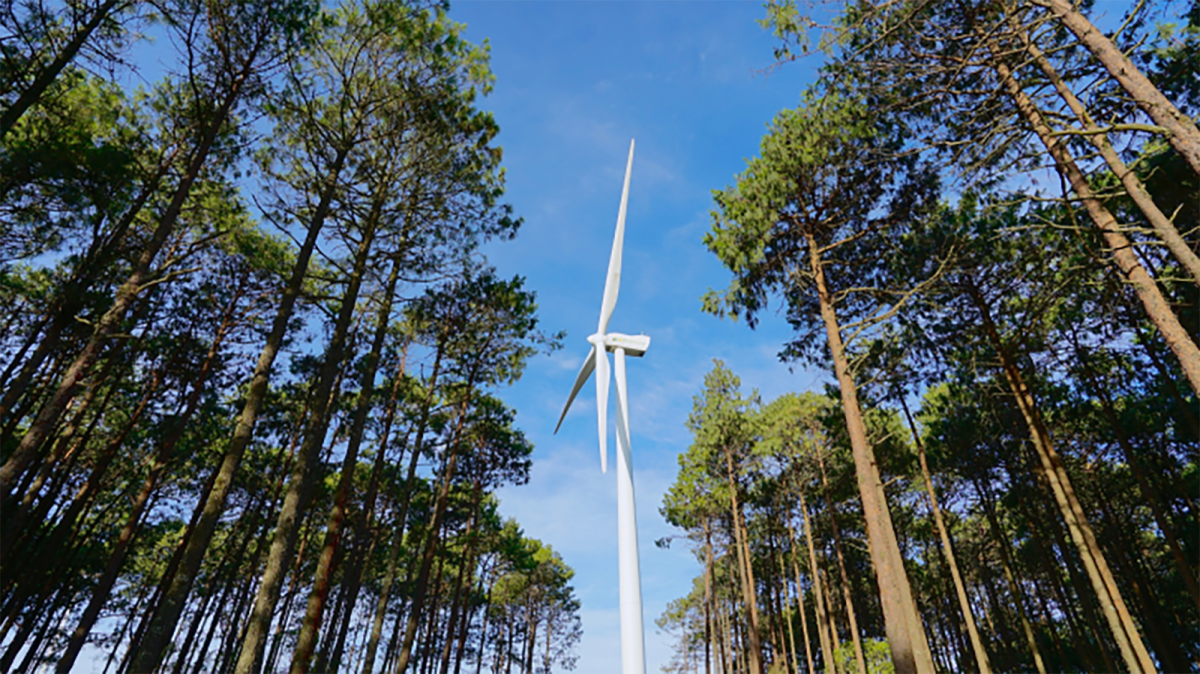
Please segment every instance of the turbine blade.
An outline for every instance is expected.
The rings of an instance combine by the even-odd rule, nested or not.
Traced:
[[[616,432],[618,436],[618,451],[631,451],[631,447],[628,420],[628,405],[625,360],[625,352],[621,349],[617,349],[614,354],[614,377],[616,384]],[[630,455],[626,455],[627,460]]]
[[[606,446],[607,430],[606,423],[609,377],[609,365],[606,353],[602,344],[598,344],[595,348],[597,403],[598,424],[599,432],[599,447],[602,470],[606,474],[607,466],[607,457]]]
[[[573,401],[595,368],[595,350],[593,349],[585,360],[578,374],[554,431],[556,435]]]
[[[631,138],[631,142],[618,216],[617,225],[608,269],[599,322],[598,333],[604,334],[616,304],[619,289],[622,258],[623,238],[632,163],[634,151],[634,142]]]

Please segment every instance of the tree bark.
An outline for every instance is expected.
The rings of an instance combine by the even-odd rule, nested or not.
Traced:
[[[403,540],[409,506],[415,486],[417,463],[423,452],[424,439],[446,345],[444,337],[438,341],[425,398],[423,402],[406,477],[405,485],[399,510],[394,524],[395,534],[388,555],[388,562],[375,610],[363,668],[363,674],[371,674],[376,657],[391,589],[396,574],[399,551]]]
[[[840,529],[838,524],[836,511],[829,493],[829,487],[821,447],[821,441],[814,442],[814,448],[821,474],[824,499],[829,513],[834,545],[842,588],[842,592],[847,614],[848,626],[852,639],[852,644],[855,652],[856,664],[860,674],[867,674],[867,670],[851,593],[849,576],[847,572],[841,542]]]
[[[1016,79],[1011,69],[1004,62],[997,60],[995,69],[1021,115],[1034,131],[1053,158],[1059,172],[1066,178],[1101,234],[1123,279],[1133,287],[1148,315],[1178,359],[1193,390],[1200,394],[1200,349],[1180,322],[1154,280],[1137,258],[1128,239],[1120,230],[1120,225],[1112,214],[1094,194],[1089,183],[1064,144],[1053,133],[1040,112]]]
[[[374,382],[390,321],[393,300],[403,257],[397,253],[383,293],[370,352],[367,356],[362,375],[358,404],[352,424],[333,507],[328,520],[323,547],[319,557],[310,597],[290,666],[290,674],[307,674],[315,648],[325,603],[334,569],[332,563],[335,549],[339,546],[346,512],[359,452],[369,412],[373,404]],[[383,204],[383,196],[377,196],[377,202],[370,217],[374,221],[378,220]],[[350,305],[354,304],[354,298],[349,298]]]
[[[73,61],[82,47],[105,19],[123,8],[117,7],[123,0],[106,0],[102,4],[95,8],[85,24],[73,34],[63,49],[48,66],[38,72],[33,82],[21,92],[16,101],[0,115],[0,139],[4,138],[15,125],[28,108],[37,102],[66,66]]]
[[[117,290],[113,303],[98,322],[87,344],[74,360],[10,457],[0,468],[0,497],[8,494],[15,481],[35,457],[74,395],[77,386],[90,372],[104,345],[115,332],[146,283],[152,279],[151,265],[172,233],[193,185],[199,177],[222,126],[230,115],[240,96],[245,79],[251,74],[250,65],[255,60],[251,58],[204,126],[197,146],[179,183],[150,240],[137,258],[133,271]]]
[[[1058,92],[1060,97],[1070,108],[1087,133],[1087,137],[1125,188],[1127,194],[1141,212],[1167,248],[1192,277],[1193,283],[1200,284],[1200,259],[1180,234],[1171,219],[1161,211],[1136,174],[1125,165],[1108,139],[1061,77],[1040,48],[1030,40],[1028,33],[1014,25],[1014,29],[1018,31],[1027,51]]]
[[[730,511],[736,546],[742,596],[747,608],[747,623],[746,627],[749,644],[749,674],[763,674],[761,638],[755,593],[755,582],[751,564],[749,547],[742,517],[741,507],[737,497],[738,487],[732,460],[732,448],[725,446],[723,451],[726,462],[727,478],[730,495]]]
[[[801,576],[798,561],[798,554],[794,530],[790,515],[787,519],[793,568],[795,577],[797,592],[798,610],[801,616],[801,620],[808,674],[816,674],[813,658],[809,629],[804,600],[804,589],[801,582]],[[806,523],[808,517],[805,515]]]
[[[824,591],[813,538],[812,527],[804,497],[802,492],[799,496],[799,506],[802,514],[807,544],[809,559],[809,569],[814,597],[818,626],[818,633],[821,646],[823,664],[827,671],[832,670],[836,671],[835,662],[833,628],[826,607]]]

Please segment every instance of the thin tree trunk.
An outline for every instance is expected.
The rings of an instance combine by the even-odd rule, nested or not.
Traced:
[[[790,648],[786,661],[785,673],[790,672],[798,674],[799,661],[794,630],[793,620],[789,615],[791,602],[787,590],[787,577],[785,557],[783,550],[778,550],[779,568],[779,581],[783,591],[783,602],[784,606],[780,613],[780,619],[786,622],[787,637]]]
[[[310,424],[293,467],[283,505],[280,511],[266,564],[236,667],[237,674],[253,674],[260,670],[272,616],[278,601],[287,566],[294,555],[300,522],[310,500],[319,467],[318,462],[328,431],[330,411],[335,394],[334,385],[342,372],[346,345],[359,292],[369,259],[379,216],[377,209],[368,219],[358,248],[347,288],[342,299],[334,330],[323,361],[312,408]],[[311,658],[311,645],[306,657]]]
[[[66,650],[56,666],[58,674],[68,674],[115,583],[127,552],[131,544],[145,508],[158,484],[159,479],[173,457],[175,448],[197,407],[206,382],[218,354],[225,335],[232,328],[234,311],[242,293],[240,288],[228,307],[218,328],[187,399],[184,411],[156,451],[154,464],[133,504],[132,508],[100,580],[91,595],[91,599],[70,639]]]
[[[918,454],[919,462],[934,521],[951,576],[962,615],[971,642],[977,668],[981,674],[990,674],[991,668],[987,653],[980,636],[954,553],[948,530],[943,518],[927,463],[923,444],[902,393],[898,398],[913,437]]]
[[[1010,13],[1010,23],[1019,34],[1028,52],[1079,121],[1087,135],[1113,173],[1121,182],[1130,198],[1142,213],[1167,248],[1192,277],[1193,283],[1200,284],[1200,259],[1180,234],[1171,219],[1162,212],[1135,173],[1126,166],[1108,140],[1107,135],[1095,122],[1079,100],[1067,86],[1049,60],[1024,30],[1020,29]]]
[[[1012,570],[1011,557],[1005,535],[999,524],[995,511],[993,500],[986,488],[981,488],[981,493],[986,515],[996,544],[1005,578],[1009,586],[1011,596],[1019,617],[1026,642],[1039,674],[1046,674],[1046,669],[1040,648],[1028,617],[1023,598],[1024,590],[1018,583]]]
[[[829,514],[842,588],[843,597],[857,665],[860,674],[868,674],[860,637],[851,593],[849,576],[847,572],[841,542],[841,537],[835,508],[829,493],[829,487],[821,447],[821,441],[816,441],[814,447],[821,474],[824,498]]]
[[[802,492],[799,497],[799,504],[803,519],[809,558],[809,571],[813,590],[818,626],[818,633],[821,646],[823,665],[827,672],[831,670],[836,671],[835,662],[833,627],[827,611],[823,586],[816,554],[811,522]]]
[[[801,617],[802,631],[804,642],[808,674],[816,674],[813,658],[809,629],[804,600],[804,590],[801,580],[801,576],[798,563],[798,554],[793,525],[790,515],[787,519],[793,568],[796,581],[798,608]]]
[[[1200,350],[1171,308],[1155,281],[1139,261],[1128,238],[1120,230],[1120,226],[1113,215],[1095,195],[1088,181],[1061,140],[1055,136],[1040,112],[1005,63],[997,61],[995,69],[1021,115],[1034,131],[1053,158],[1060,173],[1066,178],[1101,234],[1124,281],[1129,283],[1137,294],[1147,314],[1178,359],[1193,390],[1200,394]],[[1056,3],[1064,0],[1049,0]],[[1142,664],[1150,664],[1148,659]]]
[[[352,424],[333,507],[328,520],[323,547],[319,557],[311,593],[289,669],[291,674],[307,674],[315,648],[326,598],[334,571],[333,558],[340,541],[354,474],[357,468],[357,460],[369,412],[373,405],[374,382],[390,321],[393,299],[401,268],[402,255],[397,254],[383,292],[382,303],[378,313],[372,345],[363,370],[358,404]],[[379,195],[370,217],[373,223],[378,221],[383,207],[383,197]],[[350,296],[346,301],[353,307],[356,298]],[[366,249],[362,253],[365,261]],[[346,320],[353,316],[351,311]]]
[[[746,532],[743,523],[741,508],[737,496],[738,488],[733,465],[731,448],[726,447],[724,452],[731,503],[730,508],[732,524],[735,536],[735,542],[743,600],[746,604],[748,621],[746,627],[749,644],[749,674],[763,674],[762,649],[759,623],[755,593],[755,584]]]
[[[218,106],[212,117],[207,119],[198,144],[179,183],[150,240],[137,258],[133,271],[117,290],[112,304],[98,322],[87,344],[70,365],[55,390],[7,461],[0,468],[0,495],[8,494],[16,480],[34,458],[73,397],[77,386],[90,372],[102,348],[119,326],[138,294],[152,277],[151,265],[172,233],[193,185],[198,178],[221,129],[241,94],[241,86],[250,74],[249,62]]]
[[[711,650],[710,645],[713,637],[712,620],[712,614],[713,594],[712,589],[713,557],[710,523],[709,517],[705,516],[703,520],[703,526],[705,538],[704,601],[704,612],[705,622],[704,626],[705,674],[712,674]]]
[[[1187,659],[1174,636],[1175,631],[1166,624],[1162,612],[1163,603],[1155,597],[1146,572],[1138,559],[1144,552],[1141,545],[1130,538],[1111,509],[1109,497],[1102,482],[1093,476],[1098,502],[1105,521],[1102,526],[1114,544],[1116,565],[1119,571],[1124,568],[1123,577],[1133,586],[1135,602],[1139,603],[1139,613],[1146,622],[1147,636],[1167,672],[1182,672],[1190,669]],[[1180,624],[1184,634],[1191,626]]]
[[[108,0],[95,8],[85,24],[73,34],[63,49],[48,66],[38,72],[33,82],[21,92],[16,101],[0,115],[0,139],[4,138],[30,106],[37,102],[66,66],[73,61],[82,47],[104,20],[124,7],[117,7],[121,0]]]
[[[1021,503],[1026,519],[1034,527],[1038,521],[1045,524],[1050,530],[1054,545],[1058,550],[1062,562],[1061,566],[1066,568],[1072,589],[1076,592],[1074,601],[1067,601],[1064,588],[1064,605],[1069,607],[1082,606],[1082,612],[1092,638],[1085,645],[1084,658],[1096,668],[1105,671],[1117,671],[1118,667],[1110,654],[1112,644],[1103,637],[1105,633],[1100,624],[1099,611],[1092,593],[1086,591],[1089,582],[1082,577],[1063,535],[1058,518],[1046,517],[1036,519],[1027,504]],[[1048,483],[1039,464],[1035,464],[1035,472],[1048,487]],[[1037,492],[1044,497],[1044,491],[1039,483]],[[1100,664],[1094,656],[1097,651],[1100,655]],[[1047,551],[1047,558],[1051,556]]]
[[[379,539],[375,529],[375,516],[379,484],[385,467],[390,435],[396,411],[400,386],[404,379],[402,375],[406,368],[407,343],[404,347],[398,372],[394,379],[385,416],[383,427],[378,440],[374,465],[363,502],[363,508],[356,524],[358,539],[365,541],[369,540],[366,553],[353,567],[349,581],[350,593],[348,600],[350,606],[337,647],[330,661],[333,669],[339,669],[346,629],[361,590],[363,574]]]
[[[1101,407],[1143,496],[1149,504],[1156,525],[1162,533],[1169,550],[1194,604],[1200,609],[1200,588],[1195,575],[1182,550],[1172,524],[1166,515],[1158,496],[1158,491],[1152,487],[1141,465],[1140,459],[1123,431],[1107,389],[1099,384],[1088,357],[1080,345],[1076,334],[1072,331],[1072,340],[1075,353],[1081,364],[1085,384],[1100,401]]]
[[[440,667],[439,674],[448,674],[451,657],[451,652],[458,630],[458,622],[464,601],[462,596],[465,577],[473,575],[475,540],[472,536],[482,498],[482,481],[476,476],[474,488],[475,493],[471,513],[464,535],[467,547],[452,593],[452,601]],[[468,588],[473,584],[468,577],[466,584]]]
[[[429,382],[417,426],[415,441],[412,447],[400,508],[394,525],[395,531],[393,543],[389,551],[387,567],[374,614],[371,634],[363,667],[363,674],[371,674],[374,666],[379,640],[382,634],[382,630],[391,589],[396,573],[399,550],[403,540],[409,506],[415,486],[417,463],[423,451],[424,438],[446,344],[444,339],[439,339],[437,344]]]
[[[446,449],[448,453],[439,490],[428,529],[429,533],[426,540],[403,638],[393,674],[404,674],[412,654],[412,645],[428,589],[429,576],[433,560],[438,547],[439,535],[457,463],[469,399],[474,385],[474,372],[468,380],[456,428]]]

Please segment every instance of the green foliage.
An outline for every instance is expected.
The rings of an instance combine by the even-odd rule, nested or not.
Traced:
[[[873,639],[863,639],[862,647],[868,674],[894,674],[895,669],[887,639]],[[835,655],[836,666],[838,671],[851,672],[856,670],[857,666],[853,645],[849,642],[844,642],[839,647]]]

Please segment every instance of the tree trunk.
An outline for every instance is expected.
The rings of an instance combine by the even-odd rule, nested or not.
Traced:
[[[783,598],[783,606],[780,612],[780,620],[786,622],[787,642],[789,649],[785,662],[785,673],[798,674],[799,661],[795,637],[793,619],[789,616],[791,603],[787,588],[788,587],[785,556],[782,550],[777,551],[779,566],[779,583],[782,587]],[[798,592],[801,589],[797,585]]]
[[[124,7],[117,7],[121,0],[105,0],[104,3],[95,8],[85,24],[73,34],[63,49],[50,64],[40,71],[30,85],[21,92],[16,101],[0,115],[0,139],[4,138],[30,106],[37,102],[66,66],[72,62],[85,43],[105,19]]]
[[[953,550],[952,544],[939,506],[929,470],[923,445],[903,394],[897,396],[914,439],[918,454],[919,462],[934,521],[952,579],[962,616],[971,642],[977,668],[981,674],[990,674],[991,668],[987,653],[982,642]]]
[[[1171,103],[1119,48],[1081,13],[1076,8],[1071,0],[1030,0],[1035,4],[1047,9],[1057,17],[1062,24],[1075,35],[1081,44],[1091,52],[1141,109],[1157,124],[1165,129],[1166,139],[1191,167],[1200,176],[1200,131],[1190,118]]]
[[[809,629],[804,600],[804,589],[801,582],[801,576],[798,564],[798,552],[790,514],[787,519],[793,568],[796,583],[798,607],[801,619],[808,674],[816,674],[813,658]]]
[[[290,674],[307,674],[316,644],[326,597],[334,570],[332,563],[334,552],[340,542],[348,501],[368,415],[373,405],[374,382],[390,321],[393,300],[403,257],[397,253],[384,289],[372,343],[362,374],[358,404],[352,424],[333,507],[328,520],[323,547],[319,557],[309,601],[290,666]],[[377,221],[383,206],[383,197],[377,197],[376,206],[371,215],[372,221]]]
[[[366,549],[365,554],[359,557],[352,566],[346,582],[348,586],[347,610],[334,651],[330,658],[330,669],[339,670],[347,631],[362,585],[363,574],[379,539],[375,530],[375,516],[379,485],[385,467],[390,435],[395,416],[400,386],[404,379],[407,357],[407,343],[403,350],[397,374],[394,378],[385,414],[383,428],[379,435],[374,465],[363,500],[363,505],[356,523],[356,537]]]
[[[240,463],[251,440],[258,413],[265,399],[275,358],[282,346],[297,298],[301,292],[308,267],[319,233],[330,210],[336,188],[336,183],[349,151],[341,147],[334,159],[330,175],[308,228],[307,236],[298,252],[291,276],[280,300],[270,333],[258,360],[231,440],[216,471],[212,487],[196,508],[199,516],[183,553],[180,563],[162,602],[152,617],[146,636],[134,661],[135,671],[155,671],[167,646],[214,532]]]
[[[761,638],[755,593],[756,587],[751,564],[749,548],[740,505],[737,497],[738,487],[732,460],[732,448],[724,447],[730,502],[732,526],[734,531],[742,596],[747,608],[747,623],[746,628],[749,645],[749,674],[763,674]]]
[[[1089,582],[1080,573],[1074,557],[1070,555],[1071,549],[1064,539],[1059,519],[1054,517],[1038,517],[1031,510],[1028,504],[1019,502],[1030,526],[1036,529],[1038,523],[1044,524],[1049,530],[1054,545],[1058,550],[1062,564],[1053,564],[1054,560],[1051,554],[1047,551],[1047,561],[1057,568],[1065,567],[1071,586],[1075,593],[1074,600],[1067,601],[1064,587],[1064,607],[1081,606],[1083,615],[1091,635],[1091,639],[1086,641],[1083,656],[1094,668],[1103,671],[1117,671],[1118,667],[1110,652],[1114,643],[1104,639],[1105,633],[1100,624],[1099,611],[1092,593],[1086,592]],[[1045,491],[1049,489],[1044,473],[1039,464],[1035,464],[1034,472],[1039,476],[1038,493],[1045,499]],[[1052,512],[1056,505],[1052,503],[1047,506]],[[1041,482],[1046,482],[1046,488],[1042,488]],[[1095,656],[1099,652],[1099,662]]]
[[[401,647],[393,673],[404,674],[412,654],[412,647],[428,588],[429,575],[438,545],[442,524],[457,463],[468,404],[473,391],[475,374],[473,372],[467,382],[456,428],[447,446],[447,456],[432,516],[428,527],[429,533],[425,542],[420,568],[414,589]]]
[[[1032,42],[1027,32],[1020,28],[1010,14],[1010,23],[1019,34],[1027,51],[1055,88],[1059,95],[1076,116],[1091,143],[1095,146],[1113,173],[1121,182],[1130,198],[1142,213],[1170,252],[1191,276],[1194,283],[1200,284],[1200,259],[1180,234],[1171,219],[1162,212],[1135,173],[1126,166],[1108,140],[1106,134],[1095,122],[1079,100],[1069,88],[1038,46]]]
[[[1046,674],[1046,669],[1039,645],[1028,617],[1023,597],[1024,593],[1022,586],[1017,582],[1012,568],[1011,557],[1005,534],[1000,526],[995,512],[994,501],[986,487],[976,485],[980,491],[987,519],[996,544],[1005,578],[1009,586],[1011,596],[1019,617],[1026,642],[1039,674]]]
[[[8,494],[16,480],[35,457],[74,395],[77,385],[89,374],[103,347],[119,326],[145,284],[152,279],[151,265],[172,233],[193,185],[200,175],[221,128],[229,116],[241,93],[241,87],[250,71],[248,66],[236,80],[203,129],[197,146],[167,208],[161,216],[150,240],[137,258],[133,271],[117,290],[113,303],[98,322],[87,344],[74,360],[10,457],[0,468],[0,496]]]
[[[822,316],[840,390],[864,514],[871,557],[879,589],[890,650],[898,674],[934,671],[934,665],[919,613],[908,581],[873,449],[868,440],[855,384],[849,369],[831,293],[827,287],[818,245],[812,231],[805,231],[812,273],[814,277]]]
[[[327,436],[335,392],[334,386],[343,369],[347,339],[352,325],[358,296],[367,266],[378,223],[379,207],[367,219],[346,290],[342,298],[333,333],[326,351],[313,400],[310,423],[297,456],[278,518],[266,564],[236,667],[237,674],[253,674],[260,670],[272,616],[278,601],[287,566],[294,556],[300,522],[311,498],[319,468],[319,458]],[[312,654],[311,643],[303,667]]]
[[[821,474],[824,498],[829,514],[842,588],[843,598],[847,613],[848,625],[851,635],[858,670],[860,674],[867,674],[867,669],[862,647],[851,593],[849,576],[847,572],[841,542],[840,529],[838,524],[836,511],[829,493],[829,487],[821,447],[821,441],[814,442],[814,448]]]
[[[995,69],[1021,115],[1034,131],[1055,161],[1059,173],[1066,178],[1111,250],[1113,260],[1121,274],[1122,280],[1129,283],[1137,294],[1148,315],[1178,359],[1193,390],[1200,394],[1200,350],[1171,308],[1155,281],[1138,260],[1127,237],[1121,232],[1119,223],[1092,191],[1091,186],[1064,144],[1056,137],[1033,102],[1024,91],[1009,67],[1001,61],[996,61]]]
[[[827,672],[831,670],[836,671],[835,663],[833,627],[826,608],[825,595],[816,555],[811,522],[802,492],[799,496],[799,504],[803,519],[809,557],[809,569],[814,597],[818,626],[818,633],[821,646],[823,664]]]
[[[417,425],[416,436],[412,447],[401,504],[394,525],[395,533],[389,553],[387,567],[374,614],[372,628],[363,667],[363,674],[371,674],[376,657],[378,645],[381,635],[391,588],[396,574],[399,551],[402,543],[407,519],[408,510],[415,484],[417,465],[423,451],[424,438],[446,344],[444,339],[439,339],[437,344],[429,382]]]
[[[1080,362],[1085,384],[1100,401],[1102,410],[1109,424],[1143,496],[1149,504],[1156,525],[1162,533],[1169,550],[1194,604],[1200,607],[1200,589],[1196,577],[1181,548],[1174,527],[1166,515],[1158,496],[1158,491],[1152,487],[1141,465],[1141,461],[1124,432],[1107,389],[1098,383],[1088,357],[1079,344],[1077,336],[1072,331],[1072,340],[1075,353]]]
[[[1011,390],[1026,421],[1036,453],[1059,510],[1067,524],[1071,536],[1126,664],[1133,673],[1156,671],[1142,640],[1117,589],[1114,579],[1076,496],[1068,475],[1056,451],[1032,394],[999,336],[988,307],[973,282],[967,281],[966,289],[976,305],[987,334],[1000,359],[1002,368]]]
[[[713,596],[712,589],[713,555],[711,538],[710,521],[706,515],[703,520],[703,526],[705,538],[704,601],[704,642],[705,674],[712,674],[711,650],[710,645],[713,637],[712,620],[712,612]]]
[[[91,599],[70,639],[66,650],[55,667],[58,674],[68,674],[115,583],[127,552],[131,544],[145,508],[163,473],[173,457],[175,449],[198,405],[208,377],[211,372],[225,335],[233,326],[233,314],[242,294],[240,287],[227,308],[185,403],[185,409],[156,451],[154,464],[134,502],[126,523],[121,531],[103,574],[92,594]]]
[[[453,598],[439,674],[448,674],[451,657],[451,649],[455,641],[459,641],[458,649],[461,654],[466,635],[464,630],[460,639],[455,639],[460,631],[457,626],[462,613],[466,613],[464,606],[469,600],[470,589],[473,585],[476,541],[472,533],[478,517],[483,494],[482,481],[476,476],[474,489],[475,493],[471,513],[464,536],[467,548],[462,564],[457,575],[452,595]],[[463,598],[464,584],[466,588],[467,599]]]

